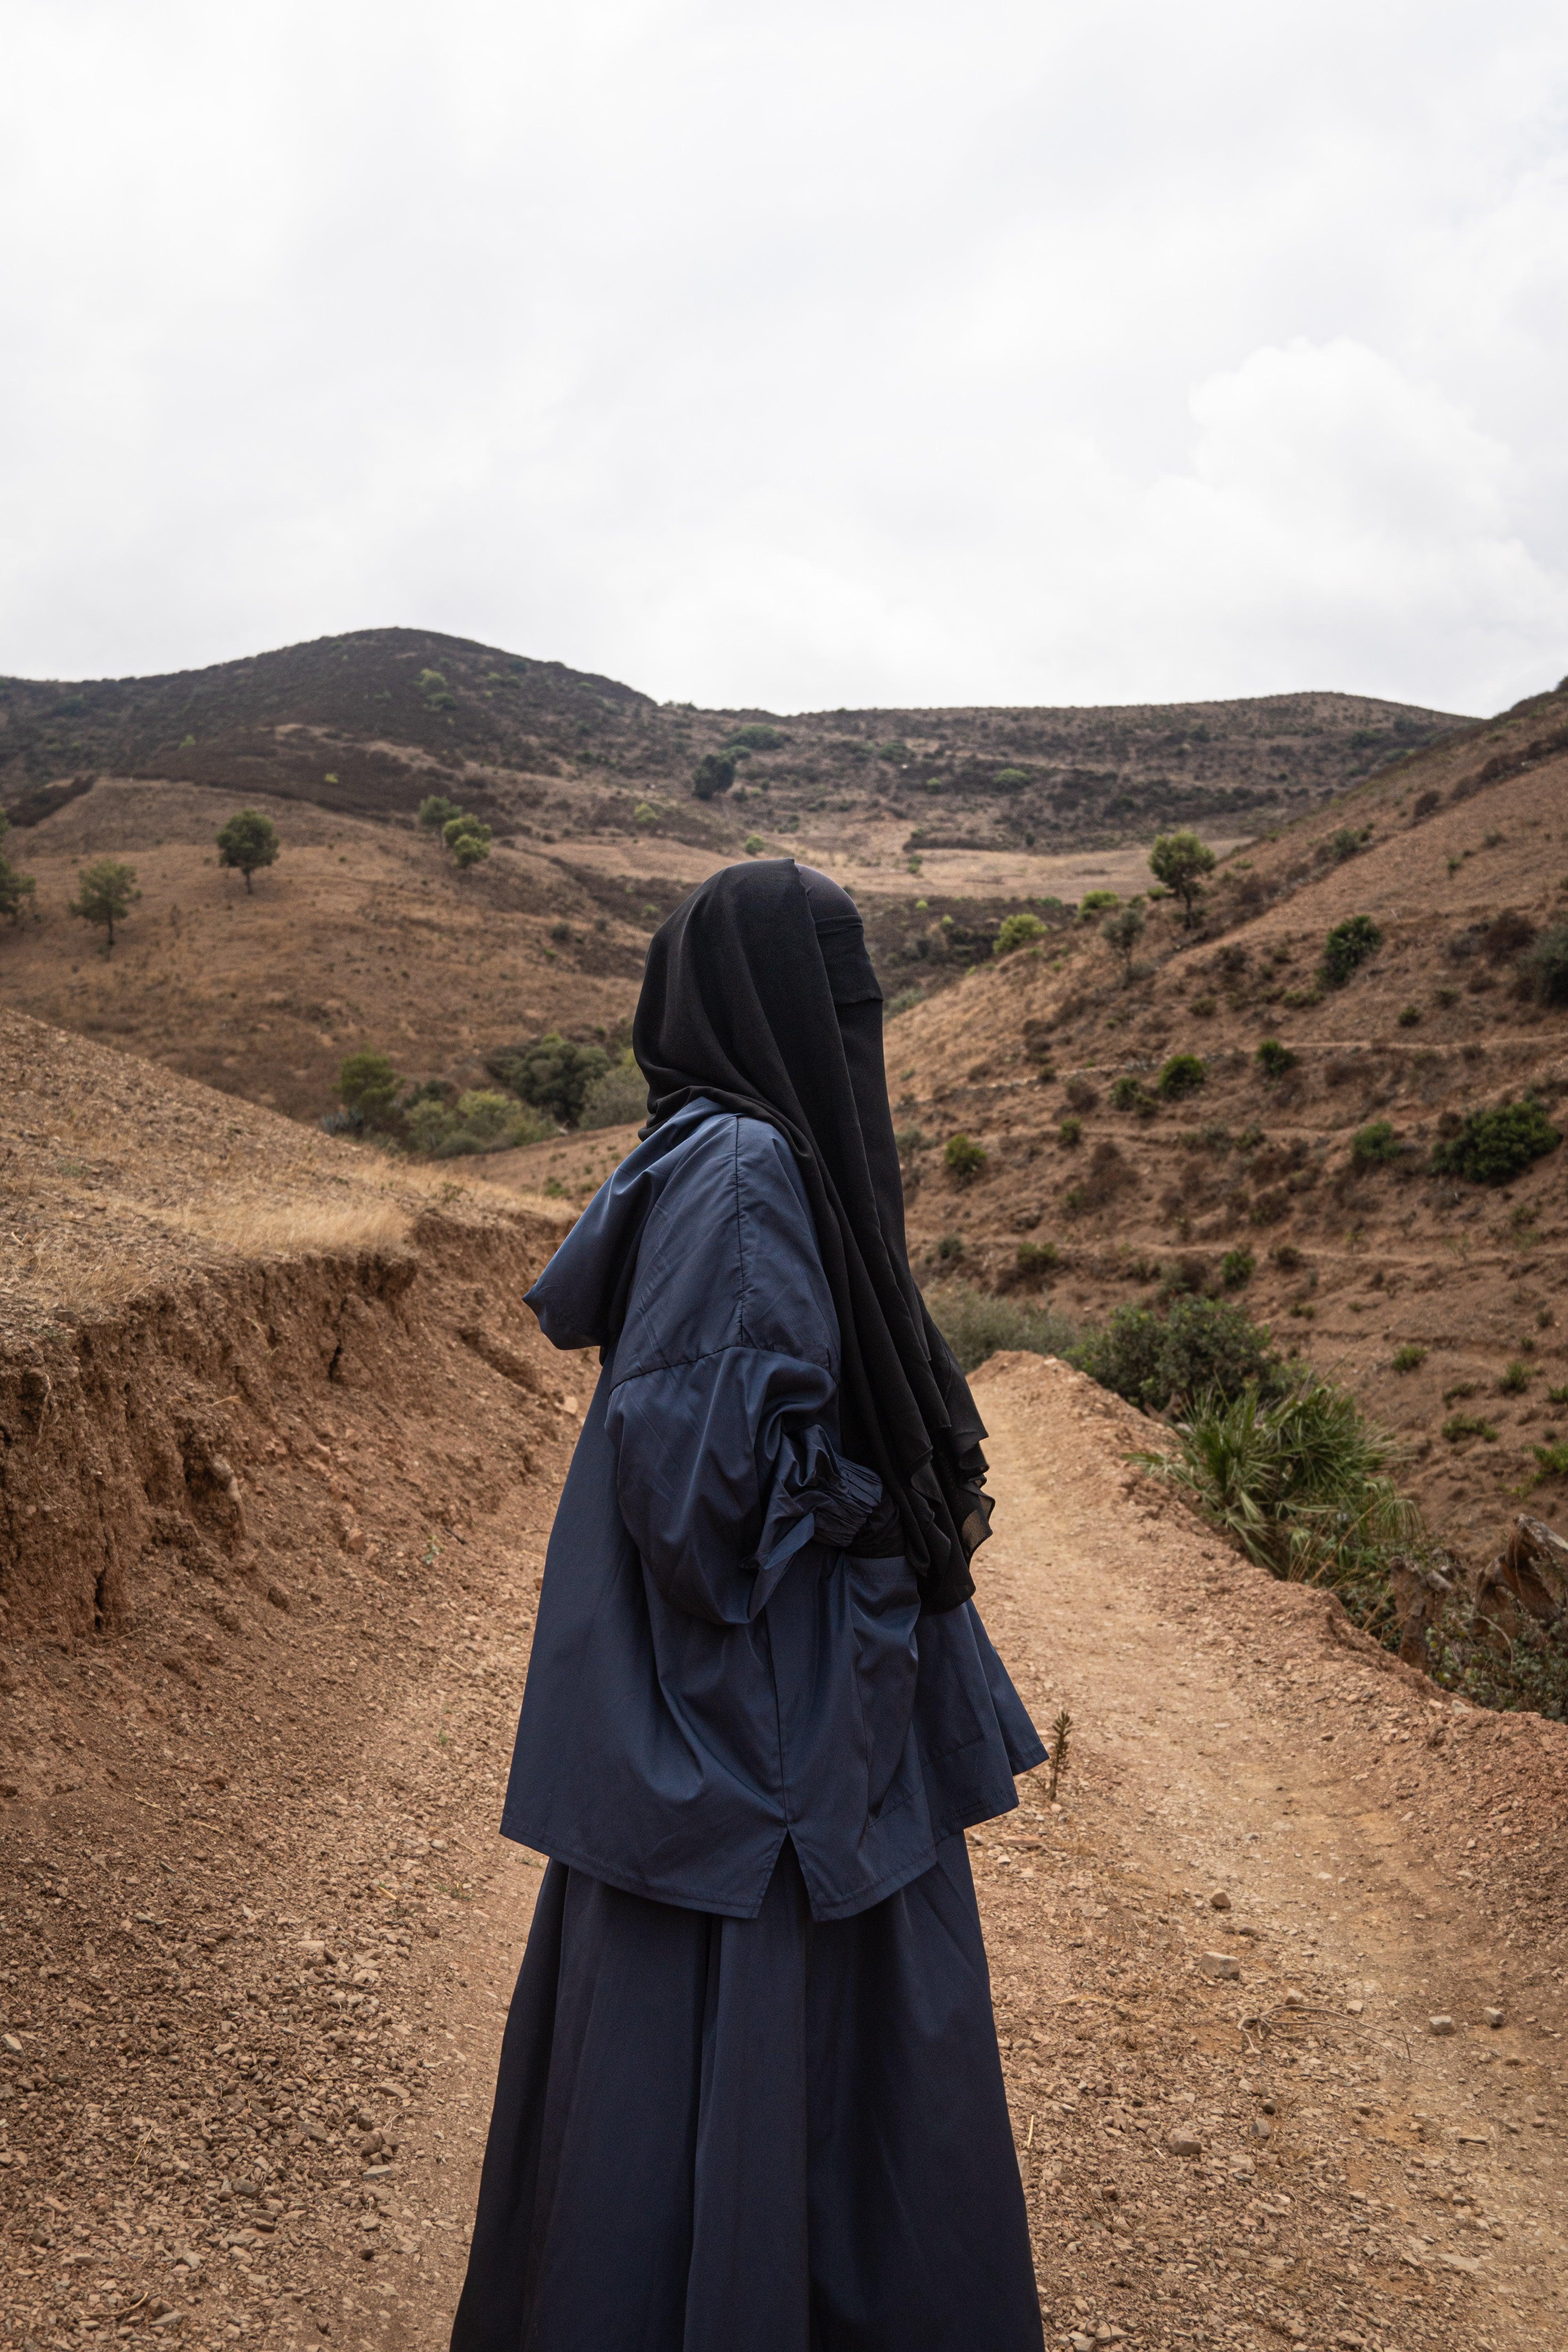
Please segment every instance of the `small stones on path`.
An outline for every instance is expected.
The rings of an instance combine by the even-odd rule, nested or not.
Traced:
[[[1458,2030],[1452,2015],[1437,2014],[1428,2018],[1428,2030],[1433,2036],[1441,2038],[1454,2035]]]
[[[1211,1894],[1209,1899],[1210,1906],[1217,1912],[1228,1912],[1232,1906],[1230,1895],[1223,1890],[1216,1890]]]
[[[1233,1980],[1238,1979],[1241,1973],[1239,1959],[1229,1954],[1215,1952],[1205,1952],[1201,1956],[1198,1965],[1203,1974],[1217,1980]]]

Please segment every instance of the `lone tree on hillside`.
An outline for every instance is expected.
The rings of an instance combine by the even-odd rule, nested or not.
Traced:
[[[251,892],[253,872],[274,863],[279,856],[279,843],[277,828],[269,817],[247,808],[230,818],[216,835],[220,866],[242,871],[247,894]]]
[[[1146,917],[1144,906],[1141,899],[1134,900],[1106,917],[1101,923],[1100,931],[1112,951],[1121,961],[1123,983],[1131,982],[1133,956],[1145,929]]]
[[[704,802],[733,786],[740,758],[739,752],[727,749],[704,754],[698,763],[693,774],[691,788],[694,796]]]
[[[20,874],[0,849],[0,915],[8,916],[14,924],[18,920],[23,905],[36,887],[31,877]],[[0,844],[10,828],[10,820],[0,810]]]
[[[417,814],[417,821],[421,828],[432,832],[441,831],[448,822],[461,814],[457,804],[442,793],[432,793],[421,802]]]
[[[124,863],[107,857],[94,860],[79,869],[79,898],[69,902],[68,911],[89,923],[106,926],[106,950],[111,950],[115,942],[115,923],[124,919],[132,904],[141,898],[135,869]]]
[[[1189,927],[1194,923],[1204,878],[1214,870],[1216,861],[1215,853],[1190,828],[1158,836],[1150,854],[1149,865],[1157,880],[1183,901],[1184,924]]]
[[[466,813],[459,813],[445,822],[442,827],[443,841],[462,872],[490,855],[491,829],[476,816]]]
[[[337,1090],[347,1111],[367,1127],[384,1128],[395,1123],[401,1082],[387,1055],[376,1049],[363,1048],[346,1057],[341,1066]]]

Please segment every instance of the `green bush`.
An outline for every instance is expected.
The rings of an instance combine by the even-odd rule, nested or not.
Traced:
[[[1139,1110],[1148,1098],[1142,1080],[1133,1073],[1122,1073],[1113,1080],[1110,1091],[1112,1107],[1119,1111],[1127,1112]]]
[[[1197,1055],[1185,1054],[1171,1056],[1163,1067],[1157,1083],[1159,1094],[1166,1100],[1180,1100],[1197,1093],[1205,1083],[1206,1072],[1204,1061]]]
[[[750,751],[766,751],[781,748],[787,740],[783,732],[773,725],[763,722],[747,722],[732,730],[730,740],[730,745]]]
[[[1369,836],[1370,830],[1359,831],[1342,826],[1329,837],[1326,846],[1329,854],[1336,864],[1343,862],[1359,852]]]
[[[1154,877],[1183,901],[1184,924],[1190,927],[1195,919],[1196,905],[1205,877],[1215,870],[1215,854],[1189,828],[1157,837],[1148,859]]]
[[[895,1130],[895,1143],[901,1158],[914,1155],[927,1147],[928,1139],[923,1129],[917,1124],[910,1124]]]
[[[0,850],[0,915],[5,916],[14,923],[18,920],[23,906],[36,887],[32,877],[22,875]],[[0,844],[10,829],[10,821],[4,811],[0,809]]]
[[[1018,1245],[1016,1253],[1016,1266],[1019,1276],[1026,1281],[1038,1280],[1061,1266],[1061,1253],[1052,1242],[1038,1243],[1025,1241]]]
[[[753,856],[761,854],[766,848],[766,844],[763,836],[752,834],[745,838],[743,845],[746,854]]]
[[[1409,1028],[1419,1024],[1422,1015],[1419,1008],[1413,1004],[1407,1004],[1401,1009],[1396,1017],[1397,1025],[1403,1028]]]
[[[1401,1149],[1394,1128],[1387,1118],[1380,1118],[1360,1129],[1352,1136],[1350,1148],[1352,1163],[1358,1169],[1369,1169],[1394,1161],[1399,1157]]]
[[[610,1067],[608,1055],[598,1045],[574,1044],[552,1030],[529,1044],[519,1045],[486,1058],[485,1066],[489,1076],[525,1103],[548,1111],[563,1125],[576,1125],[590,1090]]]
[[[1441,1433],[1447,1443],[1453,1444],[1470,1437],[1479,1438],[1484,1443],[1495,1443],[1500,1435],[1497,1427],[1483,1419],[1471,1415],[1455,1413],[1442,1425]]]
[[[461,812],[445,822],[441,828],[443,842],[461,872],[489,857],[491,841],[491,829],[481,820],[469,813]]]
[[[1090,921],[1095,915],[1118,907],[1121,903],[1119,894],[1110,889],[1097,889],[1087,892],[1078,904],[1077,918],[1079,922]]]
[[[994,779],[994,788],[1004,792],[1014,792],[1027,786],[1031,780],[1028,772],[1016,767],[1006,767],[997,772]]]
[[[1393,1565],[1424,1542],[1419,1512],[1391,1475],[1399,1454],[1394,1440],[1367,1423],[1352,1394],[1314,1376],[1281,1391],[1248,1382],[1232,1395],[1201,1394],[1177,1426],[1174,1454],[1135,1455],[1140,1465],[1187,1492],[1212,1524],[1236,1539],[1254,1560],[1279,1578],[1332,1588],[1357,1622],[1392,1641],[1398,1638],[1392,1589]]]
[[[1526,1391],[1531,1380],[1535,1377],[1534,1369],[1515,1359],[1507,1366],[1498,1381],[1499,1393],[1518,1394]]]
[[[1047,927],[1032,912],[1019,911],[1005,916],[999,926],[993,949],[994,956],[1001,958],[1047,935]]]
[[[924,991],[917,984],[896,992],[884,1005],[884,1021],[889,1021],[898,1017],[924,1001]]]
[[[1491,1184],[1509,1182],[1557,1146],[1561,1137],[1536,1099],[1528,1096],[1519,1101],[1509,1099],[1494,1108],[1473,1111],[1464,1119],[1458,1134],[1435,1147],[1430,1157],[1433,1171],[1454,1174],[1464,1181]]]
[[[965,1372],[971,1372],[994,1352],[1014,1349],[1067,1358],[1073,1342],[1073,1328],[1065,1317],[1011,1297],[997,1297],[964,1282],[950,1281],[934,1286],[926,1294],[929,1309]]]
[[[1279,1360],[1270,1348],[1268,1328],[1254,1326],[1238,1305],[1225,1300],[1189,1297],[1176,1300],[1163,1317],[1156,1309],[1129,1304],[1116,1309],[1103,1329],[1087,1335],[1071,1360],[1089,1376],[1146,1412],[1157,1413],[1211,1391],[1228,1402],[1254,1383],[1265,1393],[1273,1393],[1283,1382]]]
[[[1542,1478],[1568,1478],[1568,1443],[1557,1442],[1531,1446]]]
[[[443,794],[437,793],[426,796],[420,803],[417,814],[417,821],[420,828],[433,832],[442,832],[448,822],[461,814],[458,804]]]
[[[340,1067],[337,1090],[348,1114],[365,1127],[388,1129],[397,1124],[397,1103],[403,1086],[389,1057],[378,1049],[363,1048],[345,1057]]]
[[[1557,1721],[1568,1720],[1568,1653],[1526,1617],[1510,1635],[1503,1633],[1468,1595],[1457,1594],[1446,1601],[1427,1638],[1427,1671],[1434,1682],[1481,1706],[1504,1711],[1526,1710]]]
[[[423,696],[427,709],[433,710],[449,709],[456,708],[456,698],[450,691],[444,675],[438,671],[426,667],[418,674],[415,683],[416,690]]]
[[[268,816],[247,808],[234,814],[216,834],[219,866],[242,872],[247,894],[251,892],[253,873],[276,862],[280,848],[277,827]]]
[[[694,769],[690,790],[698,799],[707,801],[733,786],[740,755],[728,751],[704,753]]]
[[[1403,1374],[1415,1370],[1426,1360],[1427,1349],[1417,1343],[1405,1343],[1396,1349],[1392,1360],[1392,1369],[1397,1373]]]
[[[1381,948],[1384,934],[1374,921],[1365,915],[1355,915],[1331,929],[1327,935],[1321,964],[1321,976],[1325,985],[1337,988],[1345,984],[1356,970]]]
[[[1277,1039],[1269,1038],[1262,1041],[1257,1048],[1254,1059],[1262,1075],[1268,1080],[1277,1079],[1297,1066],[1298,1055]]]
[[[985,1150],[965,1133],[960,1132],[950,1138],[944,1149],[945,1164],[959,1183],[967,1184],[980,1176],[987,1169],[989,1157]]]
[[[1549,1005],[1568,1004],[1568,923],[1558,922],[1540,934],[1521,959],[1521,968],[1538,1003]]]
[[[1067,1116],[1060,1121],[1058,1130],[1058,1142],[1064,1147],[1070,1149],[1078,1147],[1081,1141],[1083,1130],[1081,1119],[1073,1116]]]
[[[1245,1246],[1237,1246],[1225,1253],[1220,1263],[1220,1278],[1225,1290],[1231,1291],[1244,1287],[1250,1282],[1256,1270],[1256,1258],[1253,1252]]]
[[[629,1049],[599,1077],[590,1084],[584,1094],[578,1123],[581,1129],[590,1129],[646,1120],[648,1115],[647,1080]]]

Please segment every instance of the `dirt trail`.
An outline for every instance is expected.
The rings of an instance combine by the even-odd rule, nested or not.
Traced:
[[[1075,1730],[1058,1810],[1031,1775],[1019,1813],[973,1838],[1021,2159],[1030,2197],[1048,2341],[1163,2346],[1539,2348],[1568,2336],[1561,2294],[1560,1875],[1556,1853],[1499,1860],[1516,1793],[1560,1782],[1568,1734],[1439,1702],[1306,1594],[1253,1572],[1123,1463],[1151,1426],[1055,1362],[1005,1357],[978,1378],[993,1442],[999,1533],[982,1560],[985,1615],[1039,1718],[1070,1706]],[[330,1485],[353,1489],[367,1551],[296,1559],[296,1608],[281,1614],[233,1588],[251,1661],[202,1670],[226,1702],[208,1716],[178,1686],[150,1717],[132,1654],[18,1658],[16,1723],[39,1744],[28,1789],[0,1817],[7,1935],[0,2141],[4,2343],[314,2344],[440,2352],[457,2291],[503,2016],[540,1873],[494,1834],[552,1495],[583,1391],[532,1433],[536,1475],[496,1484],[483,1510],[405,1525],[384,1487],[391,1429],[371,1392],[335,1396],[318,1451]],[[515,1391],[454,1335],[435,1351],[432,1449],[498,1459]],[[252,1472],[255,1517],[307,1521],[311,1437],[302,1423],[271,1473]]]

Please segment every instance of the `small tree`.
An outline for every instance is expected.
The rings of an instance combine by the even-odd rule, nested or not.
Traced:
[[[698,799],[706,801],[731,788],[734,782],[740,754],[728,749],[702,755],[693,773],[691,791]]]
[[[1320,972],[1324,984],[1337,988],[1344,985],[1358,968],[1383,946],[1382,930],[1370,917],[1358,914],[1332,928],[1326,936]]]
[[[588,1095],[610,1067],[609,1057],[598,1045],[580,1045],[551,1031],[531,1044],[521,1045],[486,1059],[488,1073],[523,1101],[549,1112],[563,1125],[574,1125],[582,1115]]]
[[[421,828],[432,832],[441,832],[448,822],[461,814],[457,804],[442,793],[434,793],[426,797],[420,803],[417,814],[417,822]]]
[[[466,813],[459,813],[445,822],[442,827],[443,841],[461,872],[489,856],[491,842],[491,829],[476,816]]]
[[[346,1109],[368,1127],[386,1127],[394,1122],[401,1083],[388,1055],[376,1049],[364,1048],[346,1057],[341,1066],[337,1089]]]
[[[23,905],[33,893],[35,886],[32,877],[21,875],[0,850],[0,914],[8,917],[13,923],[18,920]],[[10,829],[10,819],[0,810],[0,844]]]
[[[1214,851],[1191,829],[1183,829],[1157,837],[1149,857],[1150,867],[1156,878],[1184,902],[1184,923],[1190,928],[1195,919],[1196,907],[1205,877],[1214,870],[1216,862]]]
[[[1121,963],[1123,984],[1131,983],[1133,958],[1145,929],[1146,912],[1142,901],[1136,899],[1106,916],[1100,925],[1100,933]]]
[[[1047,926],[1032,912],[1021,910],[1005,916],[1000,924],[993,947],[993,956],[999,958],[1008,955],[1019,948],[1032,943],[1046,935]]]
[[[247,894],[252,891],[252,873],[276,862],[280,845],[275,824],[267,816],[248,808],[232,816],[216,835],[220,866],[242,871]]]
[[[79,869],[79,897],[69,903],[68,911],[89,923],[105,925],[107,934],[106,948],[111,950],[115,942],[115,923],[124,919],[131,907],[140,897],[135,869],[124,863],[107,857],[94,860]]]

